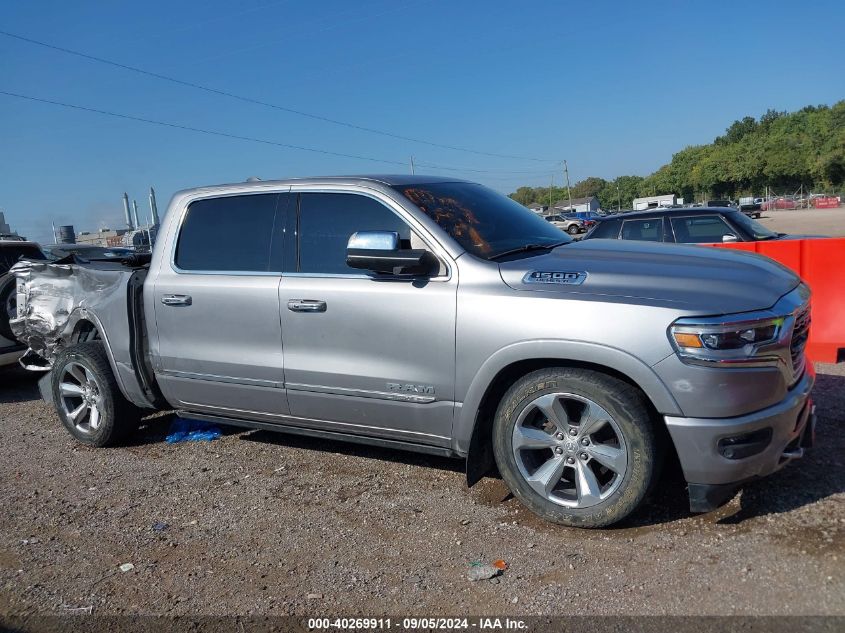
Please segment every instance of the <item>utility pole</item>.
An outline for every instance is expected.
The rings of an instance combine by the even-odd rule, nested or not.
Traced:
[[[564,166],[564,170],[566,182],[567,190],[569,205],[569,211],[571,212],[573,211],[569,177],[568,172],[568,167],[567,162],[565,159],[563,162]]]
[[[617,191],[617,200],[618,204],[617,208],[617,212],[621,212],[621,198],[620,189],[618,181],[617,181],[616,185]]]
[[[551,179],[549,191],[549,213],[551,213],[552,205],[553,205],[552,198],[553,192],[554,174],[552,174]]]
[[[415,173],[414,157],[411,154],[410,159],[410,164],[411,174],[414,175]]]

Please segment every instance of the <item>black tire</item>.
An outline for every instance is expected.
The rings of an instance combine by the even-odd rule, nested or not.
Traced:
[[[71,435],[81,443],[94,447],[112,446],[123,442],[138,428],[142,415],[141,410],[127,401],[119,389],[106,354],[103,344],[99,340],[75,344],[61,351],[53,365],[51,385],[55,408],[62,422]],[[63,396],[60,385],[63,379],[73,383],[73,378],[68,376],[71,367],[75,368],[80,366],[91,373],[97,387],[96,392],[98,399],[98,423],[96,428],[83,429],[69,417],[67,409],[82,402],[81,396]]]
[[[516,381],[502,398],[495,417],[492,436],[495,459],[501,475],[512,493],[535,514],[550,522],[574,527],[591,528],[607,526],[622,520],[637,508],[649,490],[659,471],[662,460],[661,444],[656,434],[644,395],[630,384],[598,371],[560,367],[535,371]],[[521,414],[540,396],[562,392],[583,397],[599,405],[610,415],[623,436],[627,451],[626,471],[615,484],[615,490],[606,498],[594,505],[582,508],[559,505],[533,489],[519,470],[513,448],[514,428]]]
[[[11,329],[9,321],[14,315],[9,314],[8,310],[9,302],[16,300],[16,295],[17,289],[15,277],[9,277],[0,284],[0,335],[15,342],[16,338]]]
[[[579,233],[580,231],[579,227],[577,225],[573,224],[574,225],[570,225],[567,231],[570,235],[575,235]]]

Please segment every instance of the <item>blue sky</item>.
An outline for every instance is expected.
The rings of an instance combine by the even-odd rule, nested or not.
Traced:
[[[409,137],[486,152],[556,160],[568,159],[572,181],[591,175],[649,174],[684,146],[711,141],[735,119],[773,109],[788,110],[845,99],[845,52],[838,26],[845,22],[845,4],[838,0],[811,2],[544,2],[417,0],[328,1],[276,0],[117,3],[102,1],[33,1],[0,3],[0,30],[293,109]],[[521,184],[547,185],[556,163],[485,156],[377,135],[207,93],[86,60],[0,35],[0,90],[155,120],[400,163],[392,164],[306,152],[129,121],[0,95],[0,208],[14,228],[39,241],[50,240],[50,220],[85,230],[122,225],[121,195],[126,190],[145,210],[148,186],[156,186],[161,209],[175,190],[204,184],[303,175],[407,171],[407,159],[458,169],[417,168],[417,172],[465,176],[508,193]]]

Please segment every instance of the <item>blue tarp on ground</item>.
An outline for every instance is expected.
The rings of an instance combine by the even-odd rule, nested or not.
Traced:
[[[219,438],[222,434],[220,428],[212,423],[188,419],[176,418],[172,423],[168,434],[164,440],[168,443],[177,443],[189,441],[210,441]]]

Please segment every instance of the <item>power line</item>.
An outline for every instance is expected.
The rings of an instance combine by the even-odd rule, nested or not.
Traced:
[[[54,105],[129,120],[189,131],[233,139],[248,141],[298,150],[334,156],[381,163],[405,166],[405,162],[370,157],[290,144],[214,130],[211,130],[124,114],[36,97],[5,91],[0,91],[0,95],[4,95],[26,100]]]
[[[458,146],[438,143],[350,123],[314,114],[199,84],[157,73],[44,42],[23,36],[0,30],[0,34],[21,41],[82,58],[187,87],[253,104],[271,108],[322,122],[392,138],[451,150],[492,157],[541,162],[560,162],[556,160],[486,152]]]
[[[557,167],[539,170],[523,170],[491,169],[482,169],[466,167],[446,166],[428,162],[415,161],[415,165],[448,171],[481,173],[498,174],[519,174],[528,175],[537,174],[548,175],[554,171]]]

